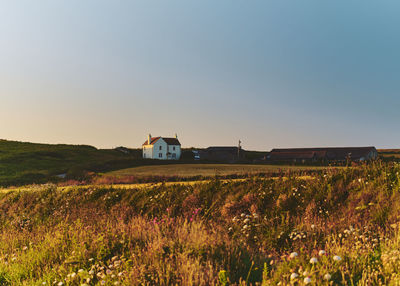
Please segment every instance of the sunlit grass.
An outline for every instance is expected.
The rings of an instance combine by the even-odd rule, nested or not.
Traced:
[[[0,285],[389,285],[399,285],[400,245],[399,225],[400,213],[400,168],[398,164],[377,163],[356,168],[328,169],[310,178],[293,176],[269,178],[253,176],[234,180],[209,180],[198,182],[144,184],[101,186],[95,185],[59,187],[55,185],[43,185],[0,191]]]

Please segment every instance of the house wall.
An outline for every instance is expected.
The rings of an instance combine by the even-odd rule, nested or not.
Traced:
[[[144,145],[142,149],[143,149],[143,158],[150,159],[154,158],[153,157],[153,149],[152,145]]]
[[[153,147],[153,159],[166,160],[167,158],[167,144],[161,137],[157,142],[152,145]],[[161,146],[161,151],[160,149]],[[161,153],[161,158],[160,156]]]
[[[153,145],[145,145],[142,147],[143,153],[143,158],[147,159],[170,160],[179,160],[181,156],[181,146],[179,145],[168,145],[161,137],[160,139],[156,141]],[[168,155],[167,157],[167,153],[172,153]],[[174,159],[173,154],[175,154],[175,158]],[[175,150],[173,150],[174,148],[175,146]],[[160,149],[161,146],[161,151]],[[161,158],[160,156],[161,153]]]
[[[181,156],[181,146],[179,145],[168,145],[168,152],[171,153],[169,158],[172,160],[179,160]],[[175,159],[173,155],[173,154],[175,154]],[[174,149],[175,146],[175,151]]]

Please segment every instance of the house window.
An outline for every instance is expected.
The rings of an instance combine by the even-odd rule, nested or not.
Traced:
[[[162,146],[159,146],[159,150],[162,150]]]
[[[144,155],[144,158],[146,158],[146,153],[142,154]]]
[[[173,151],[175,151],[175,146],[173,146]]]
[[[175,159],[176,157],[176,153],[172,153],[172,158]]]
[[[159,158],[162,158],[163,157],[161,152],[160,154],[159,152]]]

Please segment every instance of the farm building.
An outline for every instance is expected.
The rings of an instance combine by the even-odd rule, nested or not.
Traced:
[[[330,161],[345,161],[349,160],[354,161],[363,161],[376,159],[379,156],[375,147],[328,147],[326,148],[301,148],[279,149],[273,149],[268,156],[268,161],[279,162],[300,162],[304,163],[307,162]]]
[[[143,154],[143,158],[148,159],[171,160],[179,160],[181,156],[181,145],[176,134],[174,138],[160,137],[153,137],[149,133],[148,138],[142,145]]]
[[[244,152],[240,146],[236,147],[224,146],[216,146],[212,147],[208,147],[207,149],[199,151],[199,156],[201,160],[214,161],[220,162],[233,163],[239,160],[243,159],[244,153]]]

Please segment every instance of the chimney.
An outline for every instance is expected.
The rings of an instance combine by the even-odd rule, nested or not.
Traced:
[[[148,146],[151,142],[151,140],[152,138],[150,133],[148,136]]]
[[[178,137],[176,133],[175,132],[175,137],[177,140]]]

